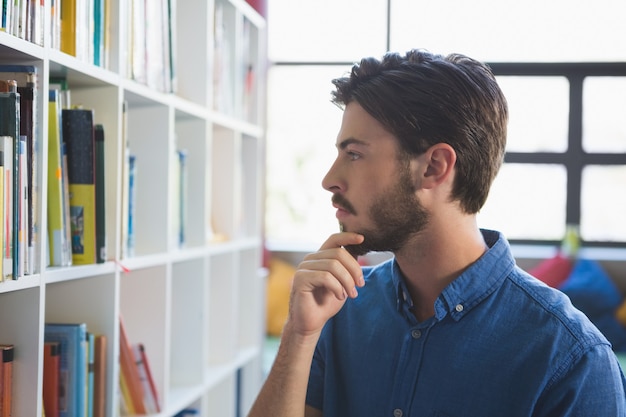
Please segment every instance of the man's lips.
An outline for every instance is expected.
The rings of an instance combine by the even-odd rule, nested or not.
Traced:
[[[341,221],[352,215],[356,214],[354,209],[348,200],[341,194],[334,194],[332,197],[332,203],[333,207],[337,209],[336,214],[337,219]]]

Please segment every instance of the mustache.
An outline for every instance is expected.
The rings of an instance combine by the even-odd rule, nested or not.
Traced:
[[[332,199],[331,199],[334,204],[339,206],[343,209],[354,215],[357,213],[352,205],[343,195],[339,194],[333,194]]]

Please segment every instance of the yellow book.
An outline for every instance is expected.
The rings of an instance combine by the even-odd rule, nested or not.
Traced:
[[[61,51],[76,57],[76,31],[77,19],[76,4],[77,0],[61,0]]]
[[[64,211],[69,208],[64,208],[63,163],[63,156],[60,133],[58,90],[50,90],[49,97],[48,152],[48,163],[47,182],[48,186],[47,207],[48,240],[50,265],[57,266],[69,266],[71,263],[71,253],[66,231],[67,225],[65,221]]]
[[[91,264],[96,263],[96,219],[95,168],[95,145],[93,115],[93,111],[85,109],[62,109],[62,133],[67,152],[67,169],[68,173],[71,234],[72,264]]]
[[[120,404],[120,409],[121,415],[135,415],[135,412],[127,383],[125,378],[123,372],[120,371],[120,389],[121,393]]]

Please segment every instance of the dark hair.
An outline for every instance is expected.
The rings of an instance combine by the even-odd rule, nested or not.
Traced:
[[[355,100],[373,117],[399,139],[402,150],[411,155],[421,154],[436,143],[448,143],[457,153],[456,176],[451,197],[460,201],[461,207],[466,213],[477,213],[485,202],[491,185],[503,161],[506,143],[506,128],[508,120],[507,104],[491,70],[487,65],[460,54],[437,55],[421,50],[410,50],[404,57],[397,53],[387,53],[381,60],[366,57],[352,67],[351,75],[333,80],[336,90],[332,92],[332,101],[342,107]]]

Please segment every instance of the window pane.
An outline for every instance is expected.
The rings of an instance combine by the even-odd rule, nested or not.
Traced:
[[[565,231],[566,183],[566,171],[564,166],[547,164],[504,164],[493,185],[487,202],[478,217],[479,225],[484,228],[489,228],[502,231],[508,239],[516,239],[561,240],[564,236]]]
[[[273,61],[338,62],[352,62],[366,56],[381,56],[386,50],[387,0],[381,0],[305,0],[270,0],[268,4],[268,58]]]
[[[626,166],[588,166],[583,171],[582,186],[581,225],[580,229],[582,239],[590,241],[613,241],[626,242]]]
[[[569,94],[569,83],[565,77],[535,77],[501,76],[498,81],[506,97],[509,107],[509,123],[507,147],[507,151],[514,152],[563,152],[567,150],[568,132]]]
[[[586,77],[583,84],[583,146],[586,152],[602,152],[613,153],[626,152],[626,124],[623,119],[626,112],[626,77]]]
[[[402,51],[417,47],[422,47],[438,53],[460,52],[481,60],[514,62],[529,61],[547,62],[566,61],[622,61],[626,59],[626,50],[623,46],[624,32],[624,2],[611,0],[550,0],[504,1],[482,0],[465,1],[453,0],[424,1],[408,0],[391,0],[391,49]]]
[[[336,218],[330,200],[331,194],[322,188],[321,181],[334,160],[336,155],[335,140],[340,126],[342,111],[330,102],[331,80],[343,75],[349,68],[341,66],[326,67],[316,66],[306,66],[284,67],[270,67],[268,77],[268,123],[267,160],[266,231],[269,240],[288,240],[292,243],[311,243],[317,247],[332,233],[338,230]]]

